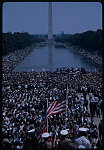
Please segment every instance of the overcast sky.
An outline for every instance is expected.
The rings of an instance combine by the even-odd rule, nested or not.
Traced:
[[[96,31],[98,29],[102,29],[102,7],[101,3],[97,2],[53,2],[52,6],[53,12],[53,33],[59,33],[62,31],[64,31],[64,33],[74,34],[75,33],[80,33],[88,30],[92,30]],[[28,32],[31,34],[47,34],[48,32],[48,2],[27,2],[29,3],[23,2],[7,2],[3,4],[3,11],[2,15],[3,19],[3,32],[20,32],[25,31],[23,32]]]

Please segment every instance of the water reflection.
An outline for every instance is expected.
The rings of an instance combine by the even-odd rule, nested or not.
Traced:
[[[72,68],[70,67],[76,68],[80,68],[84,67],[87,70],[91,71],[95,71],[99,72],[101,71],[101,67],[99,67],[93,63],[89,62],[88,59],[86,59],[79,55],[74,53],[68,49],[64,48],[56,48],[51,44],[47,45],[43,46],[45,47],[39,47],[36,49],[29,55],[16,67],[15,68],[13,71],[32,71],[30,70],[39,71],[55,71],[57,67],[58,68],[67,67]]]
[[[52,50],[53,52],[53,48],[52,44],[49,44],[48,47],[48,53],[49,65],[49,71],[53,71],[53,58],[52,60],[53,56],[52,54],[53,54]]]

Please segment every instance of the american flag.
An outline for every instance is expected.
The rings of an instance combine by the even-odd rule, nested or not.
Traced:
[[[58,101],[54,101],[52,104],[51,103],[49,107],[48,107],[46,116],[44,116],[41,124],[39,130],[37,137],[38,141],[40,142],[42,139],[42,135],[45,131],[46,133],[46,129],[47,125],[46,126],[47,122],[47,118],[51,115],[53,115],[61,113],[66,111],[66,101],[60,101],[62,102]],[[68,109],[68,106],[67,107]]]
[[[48,107],[47,112],[47,117],[50,117],[48,116],[53,115],[61,113],[66,111],[66,101],[61,101],[63,102],[57,101],[54,102]]]

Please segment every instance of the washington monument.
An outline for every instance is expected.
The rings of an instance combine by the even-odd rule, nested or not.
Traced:
[[[48,5],[48,40],[51,41],[53,40],[52,27],[52,2],[49,2]]]

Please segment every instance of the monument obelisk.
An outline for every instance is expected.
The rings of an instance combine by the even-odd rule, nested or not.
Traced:
[[[52,28],[52,2],[49,2],[48,5],[48,39],[51,43],[53,39]]]

